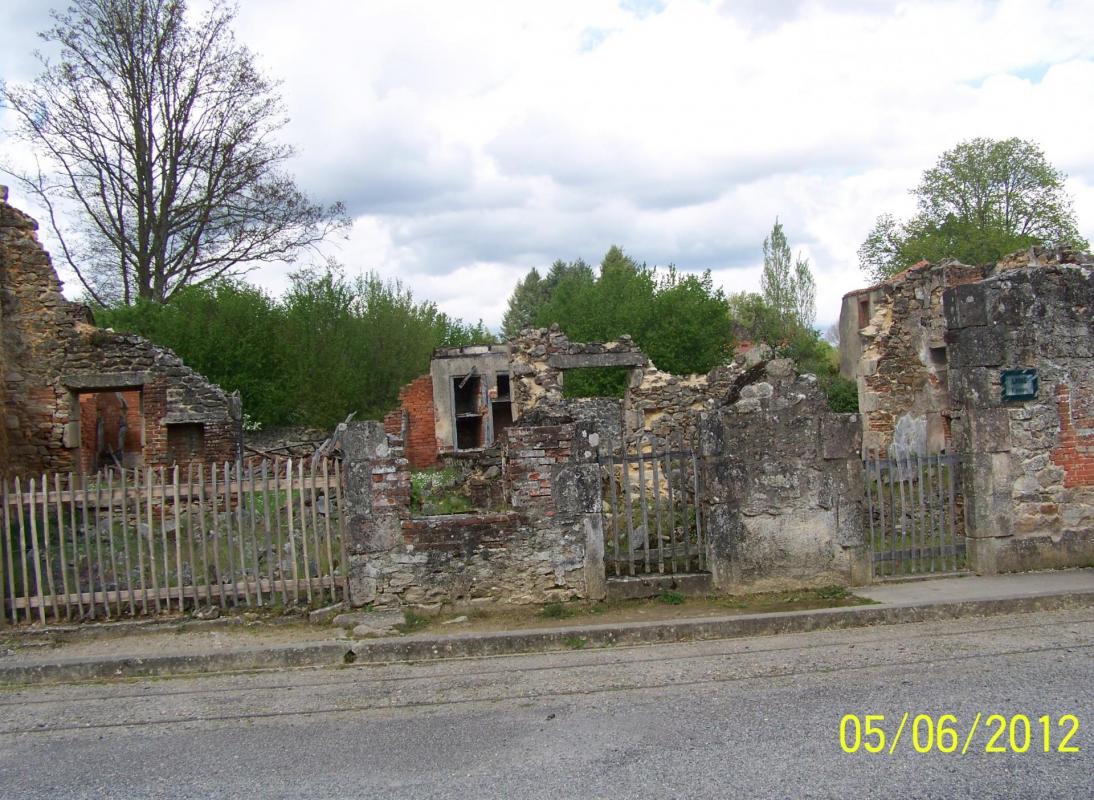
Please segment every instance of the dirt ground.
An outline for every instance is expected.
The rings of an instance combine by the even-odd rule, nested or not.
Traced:
[[[183,651],[214,652],[243,648],[286,645],[345,638],[349,635],[343,628],[310,624],[302,617],[285,618],[248,610],[210,622],[195,621],[183,616],[150,624],[118,623],[113,625],[71,626],[66,630],[0,629],[0,661],[36,661],[124,654],[136,658]],[[485,608],[447,608],[431,615],[405,611],[405,623],[399,626],[403,634],[422,633],[441,634],[546,628],[577,625],[655,621],[822,608],[871,603],[838,587],[823,588],[737,596],[686,598],[671,592],[649,599],[592,603],[578,602]]]
[[[566,603],[480,608],[452,608],[430,615],[408,614],[405,629],[412,632],[427,630],[433,633],[548,628],[566,625],[605,624],[646,621],[659,621],[824,608],[867,604],[873,601],[858,597],[841,587],[816,588],[745,595],[699,597],[687,598],[671,591],[649,599],[588,603],[579,601]]]

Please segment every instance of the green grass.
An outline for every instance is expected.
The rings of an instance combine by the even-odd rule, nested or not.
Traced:
[[[685,599],[684,595],[678,592],[667,590],[661,592],[658,599],[663,603],[670,605],[679,605],[684,603]]]
[[[572,617],[575,613],[573,609],[562,603],[558,602],[546,603],[537,616],[546,619],[562,619]]]

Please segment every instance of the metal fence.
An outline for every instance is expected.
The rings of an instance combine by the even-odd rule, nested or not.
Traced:
[[[12,622],[101,619],[176,611],[203,604],[261,606],[308,603],[345,596],[345,542],[341,510],[341,465],[337,459],[262,461],[136,469],[110,469],[91,476],[55,473],[3,482],[0,569],[4,615]]]
[[[891,458],[881,458],[878,453],[868,453],[864,461],[868,526],[875,578],[961,570],[965,568],[965,542],[960,481],[959,458],[957,454],[924,455],[901,454]]]
[[[659,445],[652,437],[644,436],[598,458],[604,472],[604,526],[606,541],[605,554],[608,579],[628,575],[696,572],[706,569],[705,540],[702,513],[700,508],[701,480],[694,449],[678,444]]]

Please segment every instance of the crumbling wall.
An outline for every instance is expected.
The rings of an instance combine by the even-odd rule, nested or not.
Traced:
[[[510,487],[511,511],[414,518],[409,511],[410,478],[408,464],[398,440],[390,439],[378,423],[351,424],[344,441],[351,597],[355,604],[433,606],[440,603],[527,603],[590,597],[587,560],[589,536],[603,538],[599,527],[590,534],[585,522],[599,498],[599,472],[573,464],[575,425],[508,428],[502,438],[505,483]],[[599,560],[591,568],[604,570]]]
[[[8,441],[8,456],[3,465],[4,475],[74,468],[70,453],[63,445],[65,425],[75,420],[70,403],[58,404],[53,383],[62,369],[66,341],[75,337],[75,322],[70,313],[70,306],[61,294],[61,285],[46,252],[39,245],[36,234],[37,224],[32,218],[7,204],[7,187],[0,187],[0,307],[2,311],[2,330],[0,348],[3,354],[4,425]]]
[[[951,363],[949,385],[959,415],[955,417],[954,441],[963,459],[969,556],[972,568],[981,573],[1094,564],[1094,259],[1064,253],[1064,258],[1085,261],[1085,266],[1060,262],[1060,256],[1034,250],[1025,258],[1013,258],[1003,264],[996,275],[984,281],[947,290],[944,297]],[[1002,392],[1003,370],[1035,369],[1038,385],[1034,399],[1005,401]]]
[[[708,536],[708,559],[716,588],[722,591],[782,589],[797,586],[865,582],[869,569],[863,529],[863,473],[860,459],[861,429],[858,415],[832,412],[813,375],[798,376],[789,360],[775,360],[759,368],[752,381],[740,387],[731,405],[701,415],[699,440]]]
[[[4,421],[9,455],[1,467],[4,475],[75,470],[81,467],[80,393],[139,389],[141,398],[143,463],[147,465],[170,464],[169,425],[202,425],[205,457],[208,461],[233,460],[240,455],[242,413],[238,395],[230,396],[183,364],[175,354],[140,338],[95,328],[85,307],[65,301],[49,256],[37,240],[37,221],[6,203],[8,190],[0,186],[0,351],[3,356]]]
[[[657,447],[671,447],[694,442],[698,431],[699,412],[712,410],[724,402],[731,392],[736,381],[744,371],[746,363],[752,363],[752,355],[737,359],[733,364],[716,367],[705,375],[678,376],[658,370],[651,364],[644,370],[641,382],[630,391],[627,404],[628,429],[634,432],[642,431],[649,434]],[[762,355],[762,351],[752,350],[754,355]]]
[[[564,372],[570,369],[601,367],[625,367],[631,369],[631,384],[636,385],[641,379],[641,369],[649,365],[649,360],[627,334],[607,343],[592,342],[586,343],[571,342],[556,324],[547,329],[524,329],[511,345],[510,368],[516,417],[520,420],[534,408],[543,416],[567,417],[569,400],[563,393]]]
[[[841,369],[847,377],[857,380],[864,428],[863,446],[886,453],[938,453],[949,447],[951,407],[947,387],[948,356],[941,296],[945,288],[982,279],[984,270],[950,261],[932,265],[923,261],[882,284],[846,295],[841,313]],[[851,370],[851,356],[858,355]]]
[[[755,363],[757,355],[742,356],[731,364],[717,367],[705,375],[678,376],[658,370],[628,335],[609,342],[571,342],[557,325],[547,329],[525,329],[512,345],[512,369],[515,397],[521,417],[539,422],[562,419],[597,420],[602,443],[618,442],[617,430],[627,439],[641,432],[650,434],[659,446],[674,442],[695,440],[697,412],[712,409],[722,402],[747,365]],[[623,367],[631,369],[629,382],[622,400],[604,398],[566,398],[563,392],[565,370],[592,367]],[[615,424],[610,416],[618,408],[619,422]]]
[[[406,457],[411,467],[415,469],[425,469],[433,467],[438,463],[438,445],[435,426],[435,408],[433,400],[433,379],[429,373],[415,379],[399,391],[399,406],[384,418],[384,427],[388,434],[403,439]]]

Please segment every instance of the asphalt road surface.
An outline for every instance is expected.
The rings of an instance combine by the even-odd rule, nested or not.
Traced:
[[[54,687],[0,691],[0,794],[12,798],[391,798],[689,798],[1094,797],[1094,610],[1030,614],[773,637],[432,663]],[[883,713],[884,752],[873,754],[880,739],[848,721],[841,748],[841,718]],[[1073,725],[1066,715],[1078,717],[1078,729],[1065,744],[1079,752],[1057,752]],[[994,745],[1008,752],[987,753],[984,748],[1000,726]],[[1049,753],[1044,753],[1044,715],[1049,717]]]

